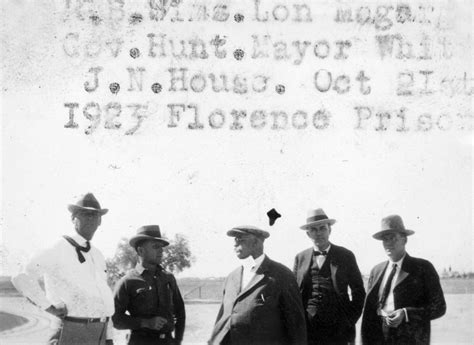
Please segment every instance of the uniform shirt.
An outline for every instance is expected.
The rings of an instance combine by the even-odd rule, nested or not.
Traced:
[[[185,325],[185,312],[184,303],[175,279],[171,273],[164,271],[159,265],[154,272],[146,270],[139,262],[136,267],[128,272],[117,284],[115,288],[114,298],[115,306],[115,313],[113,317],[114,326],[119,329],[141,330],[141,321],[155,316],[160,316],[168,319],[168,324],[163,327],[162,332],[171,332],[174,327],[175,333],[175,339],[182,341]],[[147,332],[154,332],[150,330],[144,330]]]
[[[82,252],[86,262],[80,263],[75,248],[62,237],[51,247],[38,253],[31,258],[22,272],[12,279],[14,286],[26,297],[42,309],[46,309],[52,305],[65,304],[68,316],[76,317],[95,318],[112,316],[114,309],[112,292],[107,284],[106,267],[104,258],[100,251],[92,245],[88,252]],[[71,237],[81,246],[86,246],[86,240],[77,234]],[[39,280],[44,280],[44,291],[40,285]],[[107,338],[111,338],[111,327],[109,329]]]
[[[247,259],[243,260],[242,266],[243,268],[242,272],[241,289],[242,290],[248,285],[251,280],[255,275],[255,273],[263,261],[265,257],[265,254],[263,254],[254,260],[252,256],[249,256]]]

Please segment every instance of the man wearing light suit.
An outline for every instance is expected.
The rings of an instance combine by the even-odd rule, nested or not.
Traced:
[[[328,217],[321,208],[309,211],[306,224],[301,226],[313,243],[312,247],[297,254],[294,265],[294,271],[301,294],[304,308],[306,312],[306,317],[308,333],[308,345],[342,345],[355,342],[355,325],[361,314],[365,296],[365,291],[361,275],[354,254],[346,248],[335,245],[328,241],[332,226],[336,221]],[[351,298],[348,293],[350,288]]]
[[[407,241],[407,236],[412,235],[414,231],[406,229],[400,216],[392,215],[382,219],[382,229],[372,236],[376,239],[382,241],[389,260],[376,265],[371,272],[368,284],[368,291],[363,314],[361,329],[363,344],[372,345],[391,345],[430,344],[430,321],[444,315],[446,311],[446,304],[438,275],[432,264],[426,260],[409,256],[405,249]]]
[[[222,302],[209,343],[215,345],[306,345],[306,333],[304,313],[299,293],[294,276],[288,268],[268,258],[263,252],[263,241],[269,237],[269,233],[254,226],[238,226],[228,231],[227,235],[235,238],[234,248],[239,259],[247,259],[245,263],[232,272],[227,278],[225,282]]]

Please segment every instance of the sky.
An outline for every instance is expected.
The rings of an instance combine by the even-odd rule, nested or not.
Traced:
[[[231,9],[245,14],[246,26],[230,23],[154,23],[146,20],[135,27],[125,21],[113,29],[81,20],[60,1],[3,2],[1,115],[2,156],[1,243],[9,254],[2,264],[2,274],[14,274],[30,254],[49,246],[62,235],[74,233],[67,206],[86,192],[94,192],[102,207],[110,209],[92,242],[108,257],[113,257],[119,239],[132,236],[140,225],[158,224],[170,239],[179,232],[188,239],[195,261],[180,276],[223,277],[239,264],[226,231],[236,225],[252,224],[272,233],[264,248],[270,257],[291,267],[296,254],[312,245],[300,226],[305,224],[308,210],[322,207],[335,222],[330,240],[353,251],[364,275],[376,264],[386,259],[380,242],[372,238],[385,215],[401,214],[407,228],[416,231],[407,243],[408,254],[430,260],[438,270],[473,271],[472,178],[473,131],[459,129],[459,114],[472,115],[472,39],[464,34],[470,25],[465,2],[456,2],[446,11],[459,19],[447,27],[406,25],[380,32],[373,26],[352,23],[342,27],[332,21],[335,8],[322,1],[312,23],[259,23],[252,20],[253,2],[226,2]],[[318,59],[309,53],[301,64],[271,59],[251,59],[252,34],[269,35],[291,42],[296,39],[327,40],[334,50],[334,40],[345,39],[352,41],[349,57],[341,62],[333,57]],[[269,90],[262,93],[216,93],[209,86],[202,92],[171,92],[168,68],[184,67],[195,73],[226,73],[227,77],[269,75]],[[187,60],[149,57],[147,33],[165,33],[170,37],[212,37],[217,33],[228,38],[227,59]],[[418,43],[424,33],[434,39],[432,60],[380,58],[374,36],[400,33]],[[271,111],[306,111],[309,120],[307,129],[251,129],[250,112],[265,109],[270,124]],[[317,92],[313,76],[318,69],[349,77],[351,88],[345,95],[335,91]],[[194,118],[191,107],[179,116],[178,127],[169,128],[171,103],[196,104],[204,129],[187,129]],[[84,134],[89,122],[82,113],[88,101],[100,104],[103,121],[92,134]],[[122,104],[121,129],[104,129],[105,110],[110,101]],[[399,71],[414,71],[415,96],[397,96]],[[147,104],[149,111],[140,128],[132,136],[124,133],[135,124],[129,103]],[[129,68],[145,67],[144,91],[130,90]],[[316,129],[310,119],[322,109],[330,113],[330,125],[325,129]],[[124,38],[124,50],[114,59],[107,51],[107,40],[119,37]],[[102,66],[98,91],[85,92],[84,83],[92,82],[90,68]],[[421,94],[424,81],[417,70],[433,70],[433,94]],[[233,108],[248,111],[241,130],[230,130]],[[362,95],[355,78],[362,69],[370,78],[371,94]],[[225,114],[225,125],[219,129],[210,128],[209,115],[218,108]],[[64,103],[78,102],[75,118],[79,128],[65,128],[69,111]],[[452,42],[452,57],[444,59],[438,42],[447,36]],[[89,38],[103,44],[98,57],[86,57]],[[358,127],[357,106],[369,107],[374,114]],[[378,121],[375,113],[391,113],[387,130],[377,131]],[[426,131],[417,130],[421,116],[432,115],[434,128]],[[266,212],[275,207],[283,216],[270,228]],[[230,47],[243,47],[247,54],[241,62],[234,59]],[[114,80],[122,85],[119,94],[112,94],[106,86]],[[127,2],[126,14],[141,10],[140,2]],[[163,93],[151,93],[149,86],[156,81],[163,83]],[[408,132],[397,131],[403,108]],[[451,93],[443,89],[442,78],[460,79],[451,83]],[[143,54],[134,60],[127,51],[136,45]],[[275,83],[287,86],[283,96],[273,91]],[[72,42],[79,55],[71,57],[66,52]],[[453,128],[443,131],[436,125],[447,126],[453,120]],[[78,41],[67,41],[70,33],[78,34]],[[463,84],[463,72],[468,76]]]

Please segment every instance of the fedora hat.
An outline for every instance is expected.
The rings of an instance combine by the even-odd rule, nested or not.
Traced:
[[[378,240],[382,240],[382,238],[385,234],[392,233],[401,233],[407,236],[414,234],[414,230],[409,230],[405,228],[402,218],[398,215],[390,215],[382,219],[381,224],[381,230],[373,235],[373,239],[374,238]]]
[[[69,204],[68,206],[68,210],[72,213],[74,213],[78,211],[94,211],[102,215],[106,214],[108,211],[108,209],[101,209],[100,205],[98,201],[92,193],[87,193],[79,198],[79,200],[74,204]]]
[[[137,234],[131,238],[130,238],[129,242],[130,246],[136,248],[137,243],[142,240],[155,240],[160,242],[164,244],[164,246],[168,246],[169,242],[164,238],[161,235],[160,227],[157,225],[148,225],[140,227],[137,231]]]
[[[231,237],[235,237],[244,234],[251,234],[265,239],[269,237],[270,236],[269,232],[266,231],[250,225],[244,225],[240,226],[237,226],[232,228],[231,230],[227,231],[227,235]]]
[[[307,230],[312,227],[323,224],[327,224],[332,225],[337,221],[334,219],[330,219],[321,208],[316,209],[308,211],[307,217],[306,224],[300,227],[300,229]]]

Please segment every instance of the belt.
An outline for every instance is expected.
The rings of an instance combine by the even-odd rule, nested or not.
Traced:
[[[165,332],[167,333],[157,331],[149,330],[140,329],[136,330],[132,330],[131,333],[140,336],[149,337],[161,339],[166,339],[171,337],[171,333],[169,332]]]
[[[100,322],[104,323],[108,321],[110,317],[92,318],[75,317],[69,316],[67,316],[63,319],[66,321],[74,322],[79,323],[96,323]]]

